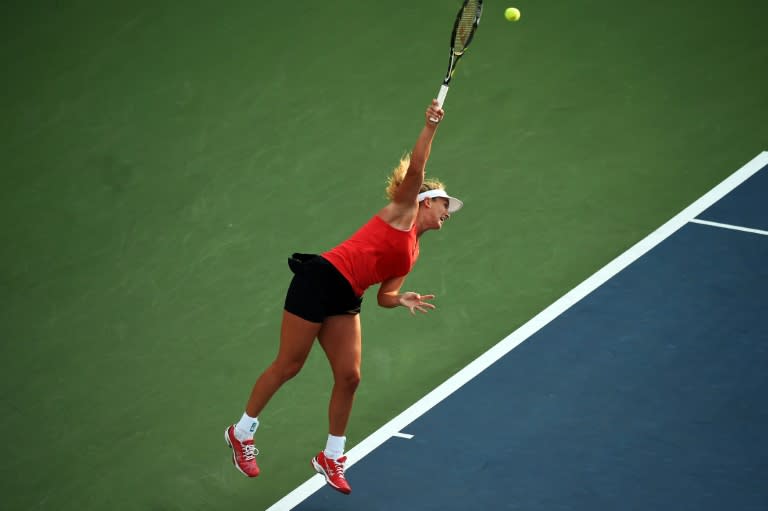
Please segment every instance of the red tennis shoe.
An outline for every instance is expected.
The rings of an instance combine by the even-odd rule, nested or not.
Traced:
[[[328,484],[339,492],[346,494],[351,494],[351,488],[345,478],[344,471],[344,464],[346,461],[346,456],[341,457],[334,461],[326,457],[322,450],[318,455],[313,458],[311,462],[315,470],[324,476]]]
[[[233,451],[233,463],[240,472],[249,477],[255,477],[259,475],[260,470],[256,461],[256,456],[259,452],[255,447],[252,439],[241,442],[235,435],[235,429],[233,424],[225,432],[225,440],[227,444]]]

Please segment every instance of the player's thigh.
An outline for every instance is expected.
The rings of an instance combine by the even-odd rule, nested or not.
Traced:
[[[294,314],[284,310],[281,327],[280,343],[276,363],[285,365],[294,364],[301,365],[305,361],[320,330],[322,323],[317,323],[306,320]]]
[[[319,342],[324,350],[334,372],[352,372],[359,373],[361,357],[361,326],[359,313],[329,316],[325,319],[318,335]]]

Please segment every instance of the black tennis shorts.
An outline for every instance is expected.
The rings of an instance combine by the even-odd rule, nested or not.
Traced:
[[[344,276],[327,260],[320,255],[295,253],[288,260],[289,266],[294,275],[287,292],[284,309],[308,321],[321,323],[327,316],[349,314],[353,315],[361,313],[362,297],[356,296],[351,286]]]

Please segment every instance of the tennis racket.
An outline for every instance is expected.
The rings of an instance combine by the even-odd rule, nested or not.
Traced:
[[[480,21],[482,10],[482,0],[465,0],[458,12],[451,35],[450,46],[450,55],[448,69],[438,94],[437,99],[439,106],[442,107],[448,91],[450,82],[458,62],[467,49],[475,33]],[[432,122],[438,122],[433,117]]]

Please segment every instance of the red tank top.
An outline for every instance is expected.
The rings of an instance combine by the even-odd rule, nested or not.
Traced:
[[[404,276],[410,272],[420,253],[415,224],[408,232],[394,228],[378,216],[374,216],[348,239],[334,248],[322,254],[349,282],[357,295],[362,296],[365,290],[372,285],[396,277]]]

